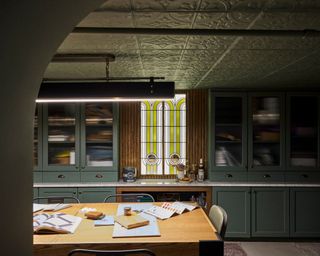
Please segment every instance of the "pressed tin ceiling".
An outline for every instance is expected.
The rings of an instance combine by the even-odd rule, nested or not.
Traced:
[[[271,88],[314,87],[320,85],[320,37],[307,36],[303,37],[246,37],[224,36],[164,35],[102,34],[71,33],[60,46],[57,53],[111,53],[115,55],[115,61],[110,63],[110,76],[114,77],[143,76],[163,76],[169,81],[176,81],[176,89],[209,88]],[[285,0],[281,1],[269,0],[210,0],[109,0],[79,23],[78,27],[135,28],[206,29],[254,29],[277,30],[300,30],[311,29],[320,30],[320,0]],[[50,63],[45,73],[45,78],[76,78],[83,79],[105,76],[105,66],[103,62],[91,63],[56,63]]]

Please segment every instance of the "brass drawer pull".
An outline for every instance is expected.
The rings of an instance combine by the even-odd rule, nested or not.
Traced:
[[[99,178],[103,178],[103,175],[99,174],[98,174],[94,177]]]
[[[65,177],[65,176],[61,174],[59,175],[58,176],[59,179],[64,179]]]
[[[226,174],[227,179],[228,178],[232,178],[234,176],[231,174]]]
[[[265,174],[264,177],[265,178],[269,178],[272,177],[268,174]]]

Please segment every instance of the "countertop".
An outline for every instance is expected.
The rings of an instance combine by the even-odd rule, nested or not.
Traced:
[[[261,182],[215,182],[207,180],[203,182],[180,183],[175,180],[167,179],[138,179],[137,181],[128,183],[128,182],[119,181],[115,182],[103,182],[99,183],[93,182],[63,183],[34,183],[34,188],[43,187],[98,187],[158,187],[182,187],[186,186],[201,187],[207,186],[212,187],[320,187],[320,183],[303,183],[281,182],[267,182],[269,183]]]

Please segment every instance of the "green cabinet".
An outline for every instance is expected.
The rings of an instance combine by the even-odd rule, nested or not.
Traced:
[[[261,188],[239,187],[213,187],[213,204],[216,204],[222,207],[226,210],[228,217],[228,222],[226,234],[227,238],[237,237],[237,238],[260,237],[289,237],[289,190],[286,188]]]
[[[212,92],[211,95],[211,114],[210,121],[211,119],[210,144],[210,170],[219,171],[243,171],[247,170],[247,154],[246,156],[247,148],[247,121],[247,93],[234,93]]]
[[[228,217],[228,223],[226,233],[226,238],[237,237],[250,237],[250,221],[251,217],[250,206],[250,195],[251,191],[249,187],[213,187],[213,204],[216,204],[222,207],[226,210]]]
[[[72,197],[78,197],[77,188],[71,188],[67,187],[69,188],[39,188],[39,197],[48,197],[52,196],[57,197],[65,197],[63,196]],[[64,202],[67,202],[74,203],[73,199],[72,201],[67,200]],[[39,202],[42,203],[47,203],[45,202]],[[59,200],[58,201],[54,201],[54,202],[58,202]]]
[[[33,147],[34,171],[41,171],[43,167],[42,141],[43,137],[42,138],[43,130],[43,124],[42,119],[43,121],[42,115],[43,111],[42,110],[42,105],[37,104],[36,106],[34,118],[34,128],[33,143]],[[39,183],[38,177],[34,177],[37,183],[38,181]]]
[[[319,201],[320,197],[320,188],[291,188],[290,191],[290,235],[293,237],[320,237],[320,205]]]
[[[115,103],[51,103],[38,105],[35,117],[35,143],[34,157],[36,165],[34,178],[35,182],[54,182],[58,183],[62,182],[93,182],[114,181],[118,179],[118,105]],[[93,171],[93,175],[88,173]]]
[[[279,171],[284,170],[285,164],[285,141],[284,137],[285,131],[285,98],[283,93],[263,92],[257,93],[249,93],[248,98],[248,162],[248,169],[254,171]]]
[[[251,195],[251,212],[252,220],[251,231],[252,237],[289,237],[289,190],[286,188],[281,188],[273,187],[271,188],[252,188]]]
[[[287,141],[287,167],[289,170],[302,171],[319,171],[319,124],[320,120],[319,115],[319,93],[287,93],[287,109],[288,113],[287,118],[287,132],[288,136]]]
[[[59,187],[61,188],[39,188],[39,191],[38,196],[43,197],[48,197],[52,196],[59,197],[70,196],[75,197],[79,199],[81,203],[92,203],[103,202],[104,198],[111,194],[115,194],[116,192],[114,187],[84,187],[65,188]],[[69,201],[73,203],[75,202],[73,201]],[[34,189],[34,193],[36,192]],[[35,194],[34,197],[36,197]]]
[[[209,153],[210,157],[209,174],[210,178],[215,181],[218,179],[222,181],[244,181],[244,176],[248,175],[248,180],[265,182],[272,181],[284,181],[285,157],[285,94],[272,92],[227,92],[211,91],[210,134]],[[256,172],[251,178],[251,172]],[[234,174],[239,171],[239,175]],[[261,172],[264,174],[257,174]]]
[[[95,188],[89,187],[91,188],[78,188],[78,197],[81,202],[90,203],[94,203],[103,202],[106,197],[108,196],[116,193],[115,188],[103,188],[99,187]],[[107,202],[111,202],[115,200],[110,200]]]

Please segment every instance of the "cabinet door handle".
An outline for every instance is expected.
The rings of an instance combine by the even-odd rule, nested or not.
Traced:
[[[75,169],[79,169],[78,165],[77,167],[76,165]]]
[[[99,178],[103,178],[103,175],[99,174],[98,174],[94,177]]]
[[[231,174],[226,174],[227,179],[228,178],[232,178],[234,176]]]
[[[82,192],[78,192],[78,194],[82,194]]]
[[[269,178],[272,177],[268,174],[265,174],[264,177],[265,178]]]
[[[65,177],[65,176],[61,174],[59,175],[58,176],[59,179],[64,179]]]
[[[306,174],[302,174],[303,179],[304,178],[308,178],[309,176]]]

